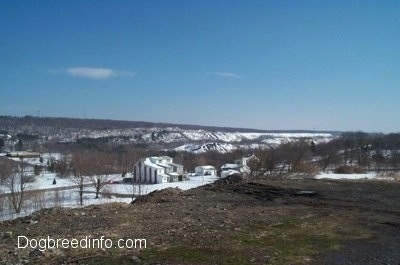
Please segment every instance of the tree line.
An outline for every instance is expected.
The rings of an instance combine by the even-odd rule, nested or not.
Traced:
[[[113,178],[116,174],[122,177],[130,176],[135,162],[144,157],[166,155],[172,157],[176,163],[182,164],[187,172],[193,172],[195,167],[201,165],[212,165],[219,169],[224,163],[232,163],[237,159],[250,154],[255,154],[257,159],[249,161],[248,165],[250,169],[249,176],[254,177],[283,176],[294,173],[301,173],[313,175],[321,171],[329,170],[339,173],[349,173],[371,171],[400,171],[400,134],[371,134],[360,132],[348,132],[328,142],[316,143],[311,139],[305,139],[289,142],[263,149],[243,150],[236,150],[226,153],[220,153],[213,151],[197,154],[189,152],[182,152],[162,150],[154,150],[136,146],[113,146],[102,149],[93,149],[90,145],[85,148],[78,146],[70,148],[57,160],[50,159],[47,164],[40,167],[35,167],[34,174],[39,176],[41,169],[56,173],[61,177],[67,177],[72,178],[79,194],[80,204],[83,204],[83,195],[87,185],[95,188],[95,199],[99,197],[101,192]],[[1,157],[0,162],[0,185],[4,186],[3,193],[8,193],[11,207],[16,213],[20,212],[30,177],[27,172],[27,166],[24,160],[14,161]]]

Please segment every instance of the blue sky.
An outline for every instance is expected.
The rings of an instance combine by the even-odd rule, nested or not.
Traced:
[[[76,1],[0,1],[0,114],[100,118],[270,129],[360,130],[375,132],[399,132],[400,114],[400,1],[244,1]]]

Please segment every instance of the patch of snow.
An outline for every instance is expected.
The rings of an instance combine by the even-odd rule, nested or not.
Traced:
[[[61,177],[56,175],[58,174],[54,173],[45,173],[38,176],[35,176],[35,181],[32,183],[28,183],[26,189],[29,190],[38,190],[55,188],[71,186],[75,185],[74,181],[72,176],[66,177]],[[56,180],[56,184],[54,185],[52,184],[54,179]]]
[[[13,214],[8,207],[4,205],[0,205],[0,220],[7,220],[25,216],[41,209],[55,207],[82,207],[79,203],[79,195],[76,188],[65,190],[45,190],[49,188],[54,188],[71,187],[71,185],[75,185],[72,178],[58,178],[53,174],[46,174],[40,178],[37,178],[35,182],[28,185],[27,190],[38,190],[34,194],[25,201],[23,209],[20,214]],[[160,190],[171,187],[186,190],[194,188],[211,183],[219,178],[216,176],[202,176],[200,177],[190,177],[189,180],[168,183],[152,184],[134,185],[134,191],[131,184],[110,184],[103,188],[103,192],[107,191],[108,193],[122,195],[123,197],[100,195],[100,198],[95,199],[95,191],[94,187],[84,187],[83,206],[115,202],[119,202],[130,203],[132,200],[130,196],[133,190],[135,195],[139,194],[144,195],[156,190]],[[121,174],[116,174],[110,178],[114,180],[121,180]],[[55,177],[58,184],[52,186],[52,182]],[[6,202],[0,200],[0,204]]]
[[[337,180],[342,179],[351,179],[355,180],[360,179],[377,179],[378,177],[378,175],[377,174],[372,172],[368,173],[360,174],[341,174],[326,172],[321,172],[315,176],[315,179],[333,179]]]

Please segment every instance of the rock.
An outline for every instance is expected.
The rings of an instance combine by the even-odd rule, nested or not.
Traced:
[[[131,261],[132,259],[133,264],[140,264],[141,260],[136,256],[132,256]]]
[[[315,191],[307,190],[302,190],[295,193],[296,196],[303,196],[310,197],[318,195],[319,194]]]
[[[21,222],[26,224],[30,224],[32,221],[31,217],[30,216],[26,216],[26,217],[21,218]]]
[[[55,256],[65,256],[64,252],[60,249],[56,248],[52,250],[52,254],[50,255]]]
[[[39,249],[37,248],[35,249],[31,251],[30,250],[29,256],[34,257],[41,256],[45,255],[42,253],[44,252]]]

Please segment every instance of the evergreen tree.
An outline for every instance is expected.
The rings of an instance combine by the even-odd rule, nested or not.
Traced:
[[[3,150],[3,149],[5,145],[5,141],[2,139],[0,139],[0,151]]]

